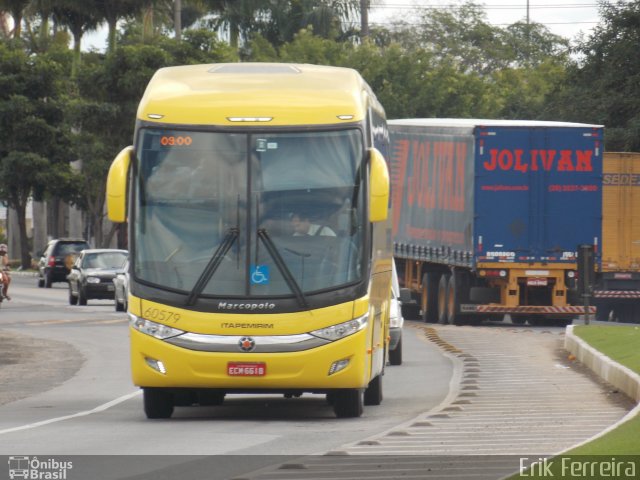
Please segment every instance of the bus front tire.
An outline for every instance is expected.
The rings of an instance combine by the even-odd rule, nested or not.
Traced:
[[[369,384],[364,393],[364,405],[381,405],[383,398],[382,377],[382,373],[381,373],[370,381]]]
[[[346,390],[340,391],[332,395],[333,400],[334,412],[338,418],[347,418],[360,417],[363,412],[363,397],[362,390],[358,389],[350,389]]]
[[[160,388],[143,388],[143,400],[145,413],[148,419],[157,419],[170,418],[174,409],[173,399],[172,394]]]

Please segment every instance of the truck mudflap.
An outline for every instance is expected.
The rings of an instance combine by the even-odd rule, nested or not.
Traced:
[[[470,304],[462,304],[460,307],[462,313],[478,313],[515,314],[568,315],[585,314],[585,306],[565,306],[561,307],[547,306],[515,306],[511,307],[501,306],[482,305]],[[596,314],[596,306],[590,306],[588,313]]]
[[[603,290],[601,291],[594,291],[592,295],[596,298],[611,298],[634,299],[640,299],[640,290],[631,290],[625,291],[619,290]]]

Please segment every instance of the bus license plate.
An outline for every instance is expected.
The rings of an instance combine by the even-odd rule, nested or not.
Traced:
[[[227,368],[227,372],[229,376],[264,376],[266,373],[266,363],[257,363],[235,362],[229,362]]]

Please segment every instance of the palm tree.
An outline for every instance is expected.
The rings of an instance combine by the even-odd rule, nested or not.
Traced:
[[[136,0],[110,0],[95,3],[96,15],[102,20],[106,21],[108,28],[108,52],[114,52],[116,48],[116,44],[117,22],[124,18],[132,16],[140,12],[140,2]]]
[[[251,31],[255,30],[259,12],[267,12],[273,2],[270,0],[204,0],[205,4],[209,7],[210,11],[217,14],[218,18],[214,25],[219,28],[228,28],[229,34],[229,42],[232,47],[237,48],[241,36],[247,39]]]
[[[23,15],[26,8],[30,2],[30,0],[0,0],[0,12],[4,11],[9,13],[13,19],[14,25],[12,32],[12,37],[16,39],[20,38]]]
[[[68,28],[73,36],[74,42],[73,46],[74,54],[71,75],[75,79],[81,60],[81,41],[84,33],[96,29],[100,23],[100,19],[96,14],[98,5],[104,2],[100,0],[57,0],[52,9],[58,23]]]

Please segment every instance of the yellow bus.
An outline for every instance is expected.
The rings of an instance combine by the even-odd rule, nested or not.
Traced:
[[[176,406],[219,405],[229,393],[271,393],[295,398],[304,393],[325,394],[337,417],[359,417],[365,405],[378,405],[382,400],[382,376],[389,351],[389,304],[392,264],[389,213],[389,176],[384,158],[388,151],[388,135],[384,111],[367,83],[353,69],[308,65],[265,63],[236,63],[171,67],[158,70],[147,87],[137,113],[133,146],[123,149],[113,161],[107,181],[108,216],[114,223],[128,221],[130,260],[129,309],[133,383],[142,388],[147,418],[170,418]]]

